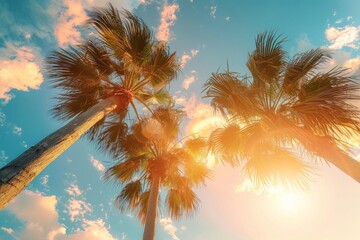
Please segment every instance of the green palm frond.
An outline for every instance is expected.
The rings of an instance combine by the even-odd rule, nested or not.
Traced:
[[[152,92],[154,91],[147,90],[140,92],[136,97],[137,100],[143,102],[147,104],[152,105],[160,106],[169,107],[172,105],[173,101],[172,97],[168,91],[166,89],[162,88],[162,89]]]

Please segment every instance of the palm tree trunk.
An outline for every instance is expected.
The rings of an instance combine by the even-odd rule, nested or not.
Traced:
[[[158,206],[158,202],[160,186],[160,177],[156,176],[155,176],[151,183],[149,200],[148,205],[145,222],[145,227],[143,236],[143,240],[154,240],[155,238],[155,229],[157,216]]]
[[[337,167],[340,170],[356,181],[360,183],[360,162],[351,157],[330,140],[328,138],[315,136],[314,135],[310,136],[310,134],[306,134],[307,138],[299,138],[300,142],[308,149],[313,152],[318,156]]]
[[[281,134],[285,131],[288,135],[289,133],[293,139],[297,139],[305,148],[305,149],[314,154],[322,158],[326,161],[332,164],[344,173],[356,181],[360,183],[360,162],[356,160],[343,150],[337,146],[337,144],[328,137],[318,136],[314,134],[310,131],[304,128],[300,127],[292,127],[283,129],[279,128]]]
[[[117,108],[122,99],[118,96],[113,96],[103,100],[86,111],[80,114],[63,127],[48,136],[34,146],[30,148],[18,157],[0,169],[0,210],[11,200],[17,195],[44,169],[55,159],[75,142],[87,131],[95,124],[105,116]]]

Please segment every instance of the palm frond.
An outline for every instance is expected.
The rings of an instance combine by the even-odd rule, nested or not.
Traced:
[[[276,32],[265,32],[258,35],[256,39],[256,47],[253,53],[249,54],[249,58],[247,64],[246,64],[253,77],[253,84],[257,86],[261,86],[265,83],[272,83],[278,81],[278,77],[286,61],[286,55],[282,48],[282,44],[286,40],[280,36],[282,35],[276,36]]]
[[[260,145],[257,152],[249,159],[244,167],[244,169],[249,175],[256,186],[262,187],[266,187],[276,184],[278,182],[296,189],[308,189],[308,185],[311,180],[312,168],[306,164],[294,154],[286,149],[267,145]]]
[[[241,147],[243,137],[241,128],[236,124],[231,124],[223,128],[219,128],[213,131],[209,137],[210,145],[211,150],[220,161],[229,163],[234,166],[239,164],[240,156],[242,152]]]
[[[360,90],[360,86],[354,82],[352,78],[348,77],[344,74],[345,70],[340,68],[336,68],[324,74],[318,74],[302,85],[299,98],[290,109],[294,119],[298,122],[298,125],[303,125],[320,135],[339,136],[339,134],[345,134],[345,136],[351,136],[354,132],[358,132],[360,128],[359,113],[359,109],[349,101],[358,99],[358,91]]]
[[[257,104],[255,96],[252,92],[248,90],[248,87],[245,81],[240,81],[235,73],[227,72],[223,73],[213,73],[209,80],[204,84],[204,90],[206,93],[205,98],[211,98],[211,105],[215,111],[219,111],[225,118],[230,114],[231,115],[236,114],[246,119],[253,116],[258,113]]]
[[[136,180],[126,184],[122,191],[121,192],[116,198],[114,204],[115,202],[115,205],[119,210],[124,211],[128,209],[136,209],[138,206],[141,200],[142,190],[142,185],[140,180]]]
[[[180,177],[179,176],[178,181],[175,185],[174,183],[174,188],[170,189],[167,194],[165,201],[165,204],[169,212],[171,218],[176,219],[180,218],[184,214],[188,216],[192,216],[197,209],[198,209],[199,201],[194,192],[190,187],[188,183],[186,178]]]
[[[310,50],[304,53],[297,54],[291,59],[287,65],[284,73],[283,86],[282,86],[286,93],[290,95],[297,94],[300,89],[300,85],[305,82],[314,75],[316,70],[323,64],[329,61],[331,57],[331,55],[328,51],[324,49],[319,48],[314,50]]]

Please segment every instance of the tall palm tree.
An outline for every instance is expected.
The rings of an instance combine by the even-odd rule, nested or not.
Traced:
[[[142,20],[124,9],[121,13],[110,4],[107,9],[96,9],[90,13],[88,23],[91,33],[86,41],[77,46],[55,51],[47,58],[46,68],[53,87],[62,90],[58,99],[58,104],[51,109],[54,116],[63,120],[71,120],[70,122],[35,145],[0,170],[0,209],[25,188],[42,170],[86,132],[88,132],[91,139],[101,142],[120,134],[122,130],[116,126],[122,126],[128,113],[128,107],[132,106],[137,116],[136,104],[142,104],[146,106],[152,102],[165,103],[170,99],[168,92],[163,87],[176,76],[179,66],[175,53],[170,53],[165,43],[155,41],[149,28]]]
[[[289,59],[283,48],[284,39],[272,32],[266,32],[257,36],[255,50],[248,55],[247,68],[252,76],[242,75],[228,70],[222,73],[213,73],[209,80],[204,85],[207,97],[211,99],[211,105],[218,111],[228,118],[229,125],[214,131],[211,137],[211,147],[221,160],[236,164],[241,163],[240,159],[244,159],[244,169],[248,172],[255,182],[267,185],[275,179],[289,182],[302,187],[306,186],[312,170],[308,163],[303,161],[304,153],[323,159],[335,166],[358,182],[360,182],[360,163],[351,157],[351,148],[350,139],[359,136],[360,125],[359,110],[352,102],[359,99],[359,85],[354,77],[350,77],[347,70],[339,67],[323,72],[320,67],[331,59],[331,54],[325,49],[321,48],[300,53]]]
[[[151,117],[145,117],[131,128],[118,146],[117,151],[113,148],[108,148],[119,161],[112,167],[108,169],[105,175],[105,179],[119,181],[125,186],[115,200],[115,204],[121,211],[130,210],[135,211],[138,217],[145,226],[143,237],[144,240],[152,240],[155,236],[155,228],[157,216],[160,190],[163,187],[166,191],[165,206],[172,218],[176,219],[184,214],[188,215],[194,212],[198,206],[198,199],[191,187],[201,184],[211,175],[210,171],[204,164],[204,159],[207,155],[208,147],[207,141],[199,138],[190,138],[182,144],[177,139],[180,121],[183,115],[182,111],[166,108],[158,108],[153,113]]]

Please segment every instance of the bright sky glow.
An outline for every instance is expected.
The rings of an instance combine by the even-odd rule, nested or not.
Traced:
[[[182,133],[208,136],[212,130],[225,124],[220,115],[215,116],[207,98],[203,99],[203,85],[213,72],[222,71],[229,65],[231,71],[247,73],[245,65],[248,52],[254,49],[255,34],[274,29],[288,38],[284,48],[292,55],[318,47],[332,49],[334,58],[325,68],[330,69],[337,65],[348,67],[351,73],[360,76],[360,0],[317,1],[309,0],[298,1],[268,0],[250,1],[228,0],[169,0],[165,1],[141,0],[110,0],[117,8],[124,7],[142,18],[152,28],[154,37],[168,42],[172,51],[176,51],[182,68],[177,80],[171,84],[170,89],[177,106],[185,110],[188,117],[182,127]],[[232,170],[228,165],[216,166],[214,158],[210,154],[207,165],[213,168],[215,175],[206,188],[196,189],[202,204],[195,217],[174,221],[163,210],[159,216],[156,235],[158,240],[283,240],[353,240],[360,239],[360,185],[335,168],[323,163],[318,163],[315,177],[308,191],[293,192],[278,186],[261,189],[255,188],[252,183],[241,171],[242,166]],[[56,102],[57,90],[50,87],[44,72],[43,60],[52,50],[78,43],[82,38],[80,26],[86,19],[88,10],[95,6],[105,6],[106,0],[35,0],[31,1],[7,0],[0,2],[0,125],[0,167],[13,159],[64,124],[51,118],[49,110]],[[96,146],[83,138],[57,159],[20,195],[0,213],[0,239],[99,240],[107,239],[130,240],[141,239],[143,228],[132,212],[119,213],[112,204],[120,190],[119,186],[104,182],[102,178],[105,169],[113,164],[113,160],[98,150]],[[156,123],[150,123],[148,134],[155,134]],[[360,151],[358,147],[354,152],[355,158],[360,159]]]

